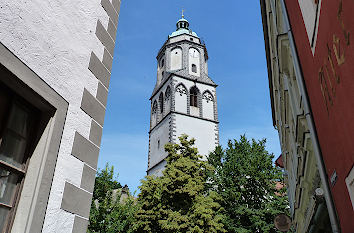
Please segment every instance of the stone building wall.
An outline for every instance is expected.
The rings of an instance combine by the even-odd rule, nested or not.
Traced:
[[[37,0],[29,1],[17,1],[3,0],[0,4],[0,27],[1,59],[7,54],[15,61],[9,64],[9,59],[1,60],[1,64],[10,70],[28,88],[28,92],[34,92],[50,104],[50,96],[55,96],[62,102],[54,107],[54,115],[48,122],[48,141],[52,136],[51,121],[61,133],[57,150],[44,151],[40,167],[34,168],[35,156],[31,157],[28,168],[28,174],[24,180],[24,185],[17,206],[17,210],[11,232],[86,232],[88,221],[91,200],[104,121],[116,36],[120,6],[120,0],[66,1],[41,1]],[[62,125],[56,125],[58,114],[62,111],[63,120]],[[41,88],[35,89],[39,85],[45,86],[48,92]],[[42,206],[39,213],[36,209],[40,202]],[[3,84],[11,86],[9,81],[4,80]],[[28,74],[32,75],[34,79],[27,79]],[[27,73],[19,72],[23,68]],[[50,148],[50,140],[46,145]]]

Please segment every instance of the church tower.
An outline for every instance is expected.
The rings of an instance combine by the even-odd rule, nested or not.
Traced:
[[[205,157],[218,145],[219,140],[217,110],[216,93],[216,85],[208,75],[208,55],[206,47],[196,33],[189,29],[189,23],[182,14],[182,18],[177,22],[177,30],[170,35],[159,51],[157,57],[157,81],[151,97],[151,116],[149,136],[148,175],[161,175],[166,163],[165,159],[167,155],[164,149],[164,145],[170,142],[175,143],[179,142],[178,138],[181,134],[185,134],[196,139],[196,145],[201,155]]]

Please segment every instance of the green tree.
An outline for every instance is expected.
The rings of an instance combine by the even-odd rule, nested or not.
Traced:
[[[266,140],[257,141],[253,139],[250,142],[243,134],[239,141],[235,140],[233,141],[229,140],[228,147],[224,150],[219,146],[209,156],[208,160],[211,165],[215,167],[215,171],[209,173],[209,188],[216,191],[222,198],[221,204],[225,211],[225,217],[223,222],[228,232],[246,233],[265,232],[277,232],[273,224],[274,217],[278,214],[286,212],[288,204],[286,195],[284,197],[285,188],[277,191],[275,187],[276,182],[282,180],[282,171],[274,166],[272,160],[274,156],[266,151],[265,146]],[[279,193],[276,196],[275,192]]]
[[[90,214],[88,232],[111,233],[123,232],[128,233],[133,232],[133,224],[135,221],[135,216],[137,208],[134,198],[130,195],[121,204],[120,200],[121,194],[120,195],[121,184],[113,178],[114,174],[114,167],[106,164],[105,168],[98,171],[96,177]]]
[[[202,161],[197,149],[193,147],[195,139],[188,140],[187,134],[180,137],[180,144],[166,144],[165,149],[168,153],[167,164],[162,177],[147,176],[140,187],[141,192],[138,197],[140,208],[137,213],[137,222],[136,231],[157,233],[162,232],[166,233],[187,232],[206,232],[210,233],[217,232],[225,232],[221,222],[223,218],[220,205],[220,197],[215,191],[206,191],[207,171],[212,172],[212,167],[206,161]]]

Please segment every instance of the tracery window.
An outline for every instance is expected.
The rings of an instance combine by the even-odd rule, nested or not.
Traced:
[[[207,101],[208,104],[209,101],[213,102],[213,98],[212,94],[208,91],[206,91],[203,95],[203,97],[201,97]]]
[[[190,106],[198,107],[198,88],[197,90],[196,86],[193,86],[190,91]]]
[[[176,88],[176,93],[177,91],[180,95],[181,97],[183,94],[187,94],[187,91],[185,87],[181,84],[179,84]]]
[[[171,95],[171,89],[169,85],[166,90],[165,97],[166,101],[169,100],[169,99]]]
[[[156,114],[157,112],[158,107],[157,104],[156,99],[153,104],[152,111],[153,114]]]
[[[159,97],[159,103],[160,109],[160,113],[163,113],[164,111],[164,100],[163,93],[161,93]]]

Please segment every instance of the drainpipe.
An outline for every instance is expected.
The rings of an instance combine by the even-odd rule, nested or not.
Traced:
[[[281,4],[284,22],[285,31],[287,32],[292,55],[294,64],[295,71],[300,92],[303,98],[304,108],[307,123],[309,127],[311,138],[320,176],[322,182],[324,193],[324,195],[328,211],[331,226],[333,233],[338,233],[340,232],[337,219],[336,211],[333,202],[329,186],[325,167],[324,162],[322,158],[320,146],[318,140],[317,134],[312,116],[310,109],[310,105],[302,74],[300,65],[297,54],[294,39],[291,30],[287,12],[284,0],[280,0]]]

